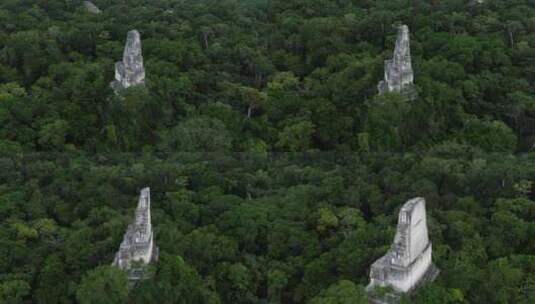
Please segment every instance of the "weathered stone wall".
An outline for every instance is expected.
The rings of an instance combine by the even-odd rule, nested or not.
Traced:
[[[411,264],[406,267],[397,267],[393,264],[389,267],[373,267],[370,274],[371,280],[370,285],[375,286],[387,287],[388,286],[392,287],[396,290],[403,292],[406,292],[412,290],[419,283],[426,273],[432,262],[432,248],[430,243],[428,247]]]
[[[139,32],[137,30],[133,30],[128,33],[123,56],[123,61],[115,63],[115,80],[111,84],[112,88],[116,91],[137,85],[144,85],[145,73],[143,62],[141,41]]]
[[[422,198],[416,198],[407,202],[401,209],[398,218],[398,227],[394,241],[396,253],[400,256],[396,261],[396,264],[405,267],[411,264],[426,248],[429,243],[426,219],[425,202]]]
[[[144,188],[141,191],[135,215],[135,219],[133,223],[129,225],[125,234],[122,242],[114,260],[113,265],[125,270],[130,270],[133,262],[140,262],[147,264],[158,258],[158,251],[154,244],[153,237],[150,208],[151,204],[150,197],[150,188]]]
[[[385,61],[384,80],[379,83],[378,88],[380,94],[388,92],[397,92],[402,93],[408,90],[410,90],[413,83],[414,77],[411,60],[410,47],[410,36],[408,26],[403,25],[398,28],[398,33],[393,58]]]
[[[418,197],[407,201],[400,210],[395,238],[390,250],[382,257],[372,264],[370,272],[370,283],[368,286],[368,291],[378,286],[385,287],[389,286],[400,292],[406,292],[411,290],[417,286],[426,276],[430,271],[437,272],[436,268],[432,264],[432,245],[428,237],[425,203],[423,198]],[[433,278],[435,274],[428,276]]]

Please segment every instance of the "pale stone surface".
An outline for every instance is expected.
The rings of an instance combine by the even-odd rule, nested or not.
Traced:
[[[144,85],[145,73],[143,62],[141,41],[139,32],[137,30],[133,30],[128,33],[123,55],[123,59],[121,62],[117,62],[115,66],[115,80],[111,84],[112,87],[116,92],[122,89],[125,89],[131,86],[140,85]]]
[[[385,61],[385,79],[378,84],[379,95],[388,92],[397,92],[401,93],[411,89],[414,78],[411,61],[410,46],[410,36],[408,26],[402,24],[398,29],[398,34],[393,59]]]
[[[417,197],[406,202],[401,209],[399,215],[397,229],[393,244],[388,252],[382,257],[372,264],[370,275],[371,281],[367,288],[369,291],[378,286],[383,287],[392,287],[395,291],[402,292],[407,292],[412,290],[424,281],[433,280],[438,274],[438,269],[432,264],[432,245],[428,237],[426,217],[425,198]]]
[[[113,264],[123,270],[127,271],[131,280],[139,279],[138,273],[132,266],[133,261],[142,264],[147,264],[158,259],[158,248],[154,245],[151,221],[150,204],[151,204],[150,195],[150,188],[141,189],[138,205],[135,214],[135,221],[129,225],[123,239],[118,252],[116,254]]]
[[[101,12],[101,11],[95,4],[90,1],[83,1],[83,3],[87,11],[94,14],[100,14]]]

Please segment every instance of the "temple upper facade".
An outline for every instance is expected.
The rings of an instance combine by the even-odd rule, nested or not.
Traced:
[[[141,190],[138,203],[135,214],[135,219],[133,223],[129,225],[123,239],[118,252],[116,254],[113,264],[123,270],[129,271],[132,270],[132,262],[138,262],[142,264],[147,264],[158,259],[158,248],[154,245],[150,208],[151,203],[150,194],[150,188],[147,187]],[[137,279],[133,276],[132,278],[133,272],[129,272],[129,279]]]
[[[83,4],[87,11],[93,14],[100,14],[101,12],[101,11],[95,4],[90,1],[83,1]]]
[[[143,85],[145,80],[145,71],[143,63],[142,48],[140,34],[136,29],[128,32],[122,61],[116,63],[115,68],[115,79],[111,84],[111,86],[116,92],[122,89],[125,89],[137,85]]]
[[[393,58],[385,61],[384,80],[379,83],[378,87],[379,95],[388,92],[393,92],[404,93],[412,88],[414,77],[411,60],[410,45],[410,37],[408,25],[402,25],[398,27],[398,33]]]
[[[432,243],[429,241],[426,216],[425,198],[417,197],[406,202],[402,207],[399,214],[397,228],[393,244],[387,253],[372,264],[370,274],[371,281],[367,288],[369,291],[375,287],[391,287],[395,290],[401,292],[407,292],[412,290],[421,283],[425,281],[432,280],[438,275],[438,269],[432,264]]]

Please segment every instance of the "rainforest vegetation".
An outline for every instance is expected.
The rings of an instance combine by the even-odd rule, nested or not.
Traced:
[[[403,303],[535,303],[535,7],[532,0],[343,0],[93,0],[103,13],[90,14],[79,0],[1,0],[0,5],[0,303],[79,303],[83,304],[144,303],[283,303],[342,304],[365,303],[370,264],[387,251],[393,239],[400,205],[412,197],[425,196],[433,259],[441,272],[438,279],[402,299]],[[151,187],[153,228],[161,259],[149,267],[151,278],[130,289],[125,273],[111,265],[127,225],[131,222],[140,188]],[[417,98],[411,101],[396,93],[377,95],[377,83],[383,78],[384,60],[392,57],[398,24],[407,24],[411,31],[411,49]],[[115,94],[109,85],[114,77],[114,63],[121,59],[127,32],[136,28],[141,34],[147,83]]]

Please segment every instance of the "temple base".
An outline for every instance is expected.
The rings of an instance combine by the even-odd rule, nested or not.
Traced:
[[[409,101],[413,101],[417,99],[418,97],[418,93],[415,86],[413,84],[407,85],[402,89],[398,91],[390,91],[388,87],[388,85],[385,81],[381,81],[377,86],[378,90],[380,96],[381,95],[388,93],[392,93],[392,92],[400,94],[403,98],[404,100]]]
[[[399,303],[403,295],[408,295],[410,297],[413,292],[420,287],[426,284],[435,280],[441,271],[432,263],[428,268],[426,272],[407,294],[405,294],[395,290],[391,288],[377,287],[370,284],[366,287],[366,291],[368,296],[368,302],[371,304],[395,304]]]

